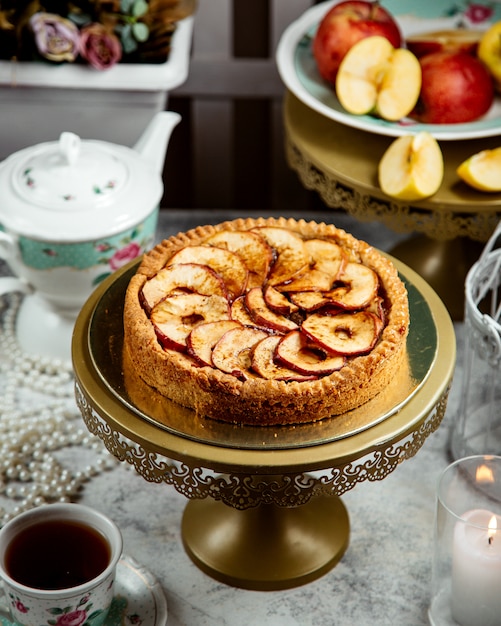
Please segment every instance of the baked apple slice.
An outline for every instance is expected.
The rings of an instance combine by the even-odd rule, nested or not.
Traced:
[[[235,328],[228,331],[221,337],[214,347],[212,353],[212,360],[213,366],[224,372],[244,380],[250,378],[257,377],[251,370],[252,350],[257,343],[270,334],[257,328],[244,327],[242,328]]]
[[[209,322],[202,323],[194,327],[188,336],[186,341],[188,354],[193,357],[199,365],[212,367],[212,351],[215,345],[224,334],[226,332],[234,328],[241,328],[242,324],[234,320],[223,320],[219,321]]]
[[[323,294],[331,301],[334,306],[346,309],[353,310],[365,308],[376,297],[379,286],[379,280],[377,274],[370,268],[360,263],[349,262],[342,273],[340,279],[343,285]]]
[[[193,329],[198,325],[206,322],[230,319],[230,308],[227,298],[217,295],[203,295],[196,293],[186,293],[168,296],[155,305],[151,312],[150,319],[154,326],[158,340],[163,347],[185,352],[187,348],[187,338]]]
[[[266,241],[256,233],[249,231],[244,231],[222,230],[209,237],[203,244],[226,249],[238,254],[242,259],[249,273],[247,287],[251,288],[255,286],[261,285],[265,282],[273,260],[273,251]]]
[[[291,301],[295,304],[302,310],[308,313],[309,312],[315,311],[327,305],[331,304],[331,300],[322,293],[311,291],[305,292],[291,293],[290,296]]]
[[[278,291],[291,293],[295,292],[312,291],[326,291],[330,289],[334,281],[333,277],[329,274],[317,268],[313,267],[280,284],[276,284],[275,287]]]
[[[208,266],[218,274],[223,280],[226,286],[230,299],[233,300],[244,293],[248,277],[248,271],[244,262],[239,255],[231,251],[216,247],[200,246],[187,246],[173,255],[167,265],[184,264],[191,263]]]
[[[263,378],[268,380],[291,381],[297,381],[302,382],[308,380],[315,380],[317,377],[314,373],[304,374],[279,363],[275,362],[274,358],[276,349],[282,337],[272,335],[263,339],[256,344],[252,352],[251,368],[255,371]]]
[[[281,293],[271,285],[267,284],[263,289],[263,294],[265,302],[271,310],[278,314],[286,316],[298,311],[299,307],[289,300],[285,295]]]
[[[180,289],[204,295],[216,295],[227,298],[227,291],[223,280],[219,275],[207,266],[189,263],[168,266],[163,268],[153,277],[144,284],[141,293],[141,302],[148,314],[155,306],[172,291]]]
[[[317,269],[329,274],[332,278],[331,285],[335,281],[342,270],[346,261],[346,255],[342,248],[337,244],[329,240],[317,239],[312,239],[304,241],[306,248],[311,257],[313,265]]]
[[[268,307],[264,298],[263,291],[261,287],[255,287],[247,292],[245,296],[245,304],[248,311],[255,324],[259,326],[268,328],[273,331],[286,332],[299,328],[296,323],[283,315],[277,314]]]
[[[275,354],[275,360],[287,367],[306,375],[311,374],[318,376],[328,375],[342,368],[346,362],[346,358],[341,355],[329,355],[325,351],[320,349],[319,345],[311,341],[306,335],[299,331],[292,331],[286,335],[278,338]]]
[[[290,279],[297,274],[306,270],[309,265],[309,255],[303,240],[299,235],[287,229],[270,226],[271,227],[264,226],[253,228],[251,232],[255,232],[265,239],[275,252],[276,257],[271,269],[268,280],[270,284],[274,285],[282,283]]]
[[[361,311],[353,313],[343,313],[334,315],[314,313],[303,322],[302,329],[307,336],[330,354],[353,356],[365,354],[371,351],[378,340],[380,332],[378,322],[375,315],[367,311]]]

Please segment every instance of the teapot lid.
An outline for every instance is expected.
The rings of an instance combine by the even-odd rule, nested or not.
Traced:
[[[17,234],[48,241],[70,242],[96,239],[117,234],[137,224],[148,216],[157,206],[162,196],[163,186],[160,175],[136,152],[130,148],[96,140],[81,140],[75,133],[63,132],[57,142],[48,142],[22,150],[8,157],[0,167],[0,184],[3,190],[3,197],[0,206],[0,223]]]

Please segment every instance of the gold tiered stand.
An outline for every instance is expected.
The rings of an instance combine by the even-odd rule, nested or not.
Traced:
[[[130,265],[111,276],[96,290],[84,306],[75,325],[72,348],[77,403],[88,429],[100,438],[113,456],[132,465],[147,481],[171,485],[189,500],[182,519],[182,538],[188,555],[204,572],[227,584],[248,589],[273,590],[289,588],[314,580],[332,568],[344,554],[349,542],[349,516],[340,496],[363,481],[382,480],[402,462],[415,455],[443,418],[455,361],[455,336],[450,316],[438,296],[414,271],[396,262],[408,286],[411,308],[411,329],[408,342],[409,365],[390,388],[355,412],[313,424],[265,428],[225,424],[197,416],[191,411],[167,401],[142,382],[129,367],[123,348],[122,314],[125,289],[136,265]]]
[[[501,216],[501,193],[486,194],[470,188],[457,177],[456,168],[466,158],[482,150],[501,146],[499,137],[440,142],[445,162],[444,180],[439,191],[431,198],[410,204],[388,198],[378,187],[377,166],[386,149],[395,138],[352,128],[323,116],[303,103],[291,93],[287,92],[284,105],[284,118],[287,160],[306,188],[318,192],[327,206],[345,210],[361,221],[380,221],[396,232],[419,234],[392,250],[392,254],[417,271],[438,293],[454,319],[462,319],[464,311],[464,281],[469,268],[478,259],[483,245],[493,232]]]

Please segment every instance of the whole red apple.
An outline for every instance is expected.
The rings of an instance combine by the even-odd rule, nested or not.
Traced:
[[[313,53],[319,72],[323,79],[334,85],[339,65],[350,48],[360,40],[366,37],[377,35],[386,37],[394,47],[400,47],[402,43],[402,37],[400,29],[393,16],[376,1],[364,0],[345,0],[332,7],[323,18],[320,23],[313,40]]]
[[[493,103],[494,95],[494,87],[492,78],[487,69],[479,59],[464,51],[452,52],[442,51],[428,54],[420,58],[422,73],[422,83],[420,96],[415,109],[411,114],[413,118],[423,123],[436,124],[445,124],[464,123],[476,120],[487,112]]]

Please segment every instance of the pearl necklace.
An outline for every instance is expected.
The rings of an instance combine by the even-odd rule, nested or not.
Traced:
[[[85,483],[98,474],[116,467],[118,460],[107,452],[105,447],[85,429],[74,399],[74,384],[71,363],[57,359],[29,354],[22,350],[16,338],[15,323],[22,297],[17,294],[10,294],[0,301],[0,315],[2,319],[0,333],[0,526],[21,512],[42,505],[57,501],[66,502],[72,501],[81,491]]]

